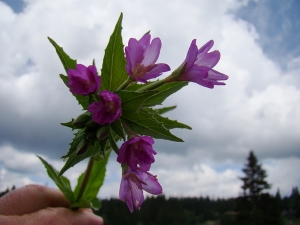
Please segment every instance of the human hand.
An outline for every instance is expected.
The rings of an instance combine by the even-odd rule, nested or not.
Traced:
[[[103,225],[103,219],[93,213],[91,209],[81,209],[74,211],[68,209],[69,203],[62,193],[58,190],[38,185],[28,185],[10,192],[0,198],[0,224],[3,225],[54,225]]]

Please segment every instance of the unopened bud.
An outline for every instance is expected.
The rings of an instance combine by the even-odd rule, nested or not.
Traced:
[[[84,125],[88,122],[86,121],[89,121],[91,117],[91,113],[90,112],[86,112],[80,115],[74,120],[73,125],[78,128],[82,128],[86,126]]]
[[[92,118],[90,118],[85,124],[86,127],[90,128],[95,127],[99,125],[98,123],[94,122]]]
[[[110,126],[111,125],[107,124],[101,127],[97,130],[97,134],[96,135],[98,140],[102,140],[107,137],[109,133]]]
[[[78,144],[76,153],[77,155],[81,155],[85,153],[86,153],[86,150],[87,152],[89,146],[89,142],[87,140],[83,139],[82,139],[79,144]]]

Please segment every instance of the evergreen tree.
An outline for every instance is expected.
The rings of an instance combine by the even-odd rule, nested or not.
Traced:
[[[256,157],[253,152],[254,151],[250,151],[250,153],[247,159],[247,162],[243,171],[245,173],[245,177],[240,178],[243,182],[242,188],[244,193],[244,196],[248,196],[252,198],[252,199],[258,196],[263,190],[272,188],[271,187],[271,186],[266,180],[267,175],[265,170],[263,169],[261,164],[258,164],[258,161]]]
[[[272,186],[266,181],[267,173],[258,162],[256,157],[251,150],[246,162],[244,170],[245,176],[240,178],[243,182],[242,188],[244,196],[237,198],[236,203],[238,214],[236,220],[236,224],[251,225],[281,225],[282,223],[280,214],[280,210],[277,199],[278,197],[280,200],[280,194],[278,190],[277,197],[276,199],[267,193],[263,193],[263,191],[270,188]]]

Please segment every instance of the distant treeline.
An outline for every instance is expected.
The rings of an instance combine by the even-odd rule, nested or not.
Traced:
[[[101,210],[94,212],[103,217],[106,225],[131,225],[135,224],[146,225],[190,225],[203,224],[207,221],[220,221],[219,224],[224,225],[230,225],[237,224],[241,225],[252,224],[260,224],[251,221],[246,215],[239,211],[244,208],[240,204],[243,197],[224,199],[212,199],[208,197],[186,198],[168,198],[162,196],[146,198],[140,210],[136,210],[134,213],[130,213],[125,203],[117,199],[105,199],[101,200]],[[262,225],[276,225],[285,224],[284,221],[290,218],[300,218],[300,197],[298,188],[296,186],[292,191],[291,196],[281,198],[279,190],[275,196],[267,194],[263,194],[258,208],[256,211],[260,217],[265,217],[260,221],[263,221]],[[240,222],[244,220],[249,222]]]
[[[291,221],[300,220],[300,196],[298,187],[293,187],[290,195],[282,198],[279,191],[273,196],[266,194],[261,194],[258,200],[258,206],[256,210],[251,209],[250,201],[247,202],[243,196],[235,198],[221,199],[219,198],[215,199],[208,197],[178,198],[173,197],[167,198],[163,195],[155,197],[150,197],[146,198],[140,210],[135,210],[135,213],[130,213],[126,204],[118,199],[114,198],[101,200],[101,206],[100,210],[94,212],[104,218],[105,225],[194,225],[201,225],[208,221],[216,221],[215,224],[226,225],[268,225],[297,224],[288,222]],[[10,189],[8,188],[0,193],[0,197],[15,189],[15,185]],[[259,217],[262,223],[254,222],[248,218],[253,218],[254,216]],[[251,215],[246,214],[250,211]]]

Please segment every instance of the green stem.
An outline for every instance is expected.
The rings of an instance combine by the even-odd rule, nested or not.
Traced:
[[[145,85],[138,89],[137,91],[141,91],[152,90],[164,84],[165,82],[165,80],[158,80],[154,82],[153,82],[148,85]]]
[[[116,91],[122,90],[126,88],[130,83],[134,81],[134,79],[129,76],[127,80],[118,87]]]
[[[94,163],[94,158],[92,157],[90,157],[87,167],[86,171],[85,171],[83,179],[80,187],[76,201],[77,203],[80,200],[84,193],[87,185],[88,183],[89,178],[92,171],[92,170]]]

